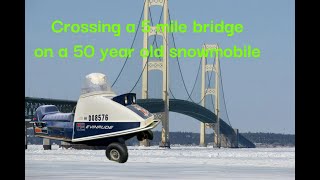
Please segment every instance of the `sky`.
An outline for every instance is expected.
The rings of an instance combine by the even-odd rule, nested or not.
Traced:
[[[177,47],[198,48],[203,44],[218,43],[222,48],[227,47],[250,45],[261,50],[261,58],[240,58],[236,59],[226,58],[221,58],[221,68],[223,79],[224,91],[230,120],[234,128],[238,128],[240,132],[267,132],[295,134],[295,1],[287,0],[278,1],[274,0],[263,0],[259,1],[249,0],[238,1],[234,0],[217,1],[207,0],[197,1],[169,1],[169,6],[171,18],[191,27],[193,20],[203,23],[208,23],[212,20],[223,20],[227,23],[241,23],[244,27],[244,31],[231,37],[221,34],[206,32],[208,33],[174,33]],[[99,19],[104,23],[119,23],[123,27],[129,23],[138,23],[144,0],[124,0],[120,1],[88,0],[26,0],[25,22],[25,96],[62,99],[77,100],[80,95],[80,91],[85,75],[94,72],[100,72],[106,74],[110,82],[114,82],[125,60],[117,58],[99,62],[99,48],[115,48],[130,47],[134,34],[122,31],[121,36],[116,37],[111,33],[89,33],[85,34],[65,33],[52,33],[51,28],[52,21],[59,20],[66,23],[97,23]],[[33,51],[38,48],[52,48],[55,52],[60,48],[68,48],[72,51],[73,45],[83,45],[92,44],[96,49],[96,55],[91,59],[70,57],[62,59],[57,56],[50,58],[36,58]],[[170,112],[170,131],[200,132],[200,122],[188,116]],[[141,71],[140,62],[132,65],[136,61],[129,61],[132,72],[128,69],[119,79],[114,90],[118,94],[129,92]],[[198,58],[186,60],[179,60],[188,91],[192,89],[199,62]],[[175,88],[175,94],[185,94],[184,88]],[[137,35],[137,46],[142,45],[142,35]],[[160,81],[152,81],[154,86]],[[171,71],[179,71],[173,67]],[[137,87],[135,91],[142,91]],[[155,130],[160,130],[160,125]]]

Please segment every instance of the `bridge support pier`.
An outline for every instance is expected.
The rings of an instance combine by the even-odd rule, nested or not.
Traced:
[[[229,148],[238,148],[239,146],[239,133],[238,129],[234,129],[234,132],[230,134],[226,135],[224,134],[220,134],[220,147]],[[216,130],[214,133],[214,143],[213,147],[215,148],[219,147],[218,142],[218,137],[216,133],[215,134]]]
[[[214,148],[227,147],[224,140],[225,138],[224,139],[224,134],[218,134],[218,123],[216,122],[217,123],[213,123],[213,131],[214,129],[213,135],[213,139],[214,137],[213,142],[214,140],[213,145]]]
[[[216,148],[218,147],[218,137],[216,132],[214,129],[213,136],[213,147]]]
[[[159,145],[159,147],[168,148],[170,148],[169,133],[169,121],[168,117],[169,111],[166,109],[167,112],[165,112],[161,119],[162,121],[162,134],[161,141]]]
[[[220,140],[220,147],[228,148],[231,147],[230,137],[225,136],[224,134],[220,134],[220,138],[219,136]]]
[[[43,146],[44,150],[51,150],[51,140],[49,139],[43,138]]]
[[[170,142],[160,142],[159,145],[159,147],[163,148],[167,148],[170,149]]]
[[[169,73],[169,66],[168,61],[169,57],[169,53],[166,53],[169,51],[168,46],[169,42],[168,42],[168,32],[167,28],[164,28],[161,33],[144,33],[143,38],[143,48],[148,48],[148,42],[149,36],[153,36],[158,35],[162,36],[163,46],[163,52],[164,56],[163,56],[162,60],[152,60],[152,62],[149,62],[149,57],[144,57],[142,65],[143,70],[142,75],[142,99],[148,99],[148,72],[154,70],[158,70],[162,71],[162,98],[165,104],[164,107],[164,114],[162,119],[162,135],[160,145],[162,147],[170,148],[169,133],[169,77],[168,79]],[[149,20],[149,7],[154,6],[158,6],[158,5],[162,6],[163,16],[163,24],[168,24],[168,0],[160,1],[156,1],[146,0],[144,6],[144,21]],[[148,142],[141,142],[140,145],[148,145]],[[149,28],[156,29],[156,25]],[[147,27],[144,29],[147,30]]]
[[[231,148],[238,148],[239,146],[239,130],[235,128],[234,129],[234,134],[235,132],[233,139],[232,137]]]
[[[203,124],[201,121],[200,136],[200,142],[199,146],[202,147],[206,147],[207,145],[205,141],[205,137],[206,133],[205,130],[206,126],[204,122]]]
[[[214,125],[214,143],[213,147],[220,147],[221,142],[220,137],[220,129],[216,127],[220,127],[219,108],[219,68],[220,68],[219,64],[219,60],[218,56],[215,56],[215,60],[214,64],[207,64],[207,58],[203,55],[201,60],[202,64],[201,93],[201,105],[206,108],[206,102],[205,104],[206,96],[210,95],[215,97],[214,110],[214,112],[217,116],[217,121]],[[200,146],[206,146],[205,139],[205,127],[206,129],[205,123],[201,123],[200,132]],[[215,77],[215,83],[214,87],[210,87],[210,83],[209,81],[207,86],[206,84],[206,76],[208,72],[214,73]],[[205,49],[218,49],[218,44],[204,44],[203,47]]]

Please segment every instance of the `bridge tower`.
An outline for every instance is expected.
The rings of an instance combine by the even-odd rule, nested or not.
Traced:
[[[214,146],[219,147],[221,146],[220,135],[220,127],[219,108],[220,110],[219,103],[219,81],[220,83],[219,76],[220,71],[219,66],[220,68],[219,62],[219,58],[216,54],[215,59],[215,63],[213,64],[207,64],[206,59],[206,57],[202,56],[202,78],[201,99],[202,97],[201,104],[204,108],[205,106],[205,96],[210,95],[216,96],[215,97],[214,111],[217,116],[217,120],[215,124],[201,123],[200,128],[200,146],[205,146],[207,145],[205,141],[205,132],[206,128],[210,128],[213,127],[214,129]],[[206,76],[207,72],[210,72],[213,71],[215,76],[215,84],[214,88],[206,88]],[[205,49],[219,49],[218,44],[204,44],[203,47]]]
[[[150,28],[150,32],[144,33],[143,40],[143,48],[148,48],[148,41],[150,36],[154,36],[158,35],[162,36],[163,40],[163,56],[162,60],[157,60],[149,59],[149,57],[144,57],[142,65],[143,70],[142,77],[142,99],[148,99],[148,72],[154,70],[158,70],[162,71],[162,98],[164,101],[164,111],[161,115],[160,118],[162,122],[162,135],[160,145],[162,147],[170,148],[169,133],[169,95],[168,91],[169,87],[168,74],[169,70],[168,63],[168,38],[167,29],[165,28],[159,32],[157,32],[156,25],[151,27]],[[168,0],[145,0],[144,9],[144,21],[149,20],[149,7],[154,6],[163,6],[163,24],[168,24]],[[148,140],[145,140],[140,143],[140,145],[149,146]]]

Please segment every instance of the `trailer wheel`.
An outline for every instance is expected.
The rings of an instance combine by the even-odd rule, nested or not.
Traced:
[[[148,139],[150,140],[153,140],[153,132],[150,130],[147,131],[148,135]]]
[[[137,140],[139,141],[143,141],[144,139],[144,134],[143,133],[139,133],[138,135],[137,133]]]
[[[128,151],[126,145],[121,143],[115,142],[107,146],[106,153],[107,158],[112,161],[115,161],[119,163],[125,163],[127,161],[128,157]]]

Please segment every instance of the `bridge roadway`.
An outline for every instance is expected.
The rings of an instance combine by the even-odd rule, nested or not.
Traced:
[[[174,99],[170,99],[169,102],[169,111],[183,114],[194,118],[204,123],[216,123],[216,115],[211,111],[200,105],[186,100]],[[163,112],[164,106],[164,101],[161,99],[139,99],[138,98],[137,103],[138,104],[146,109],[150,112],[152,113],[156,113]],[[220,118],[220,133],[230,137],[230,135],[232,135],[235,133],[232,127],[231,127],[225,122]],[[253,143],[240,134],[239,135],[239,145],[243,147],[254,148],[255,146]]]
[[[189,101],[177,99],[170,99],[169,104],[169,111],[183,114],[194,118],[204,123],[216,123],[216,115],[211,111],[198,104]],[[37,98],[29,97],[25,97],[26,119],[30,117],[38,106],[45,104],[53,104],[57,106],[62,112],[71,112],[74,106],[76,105],[77,101],[65,100],[51,99]],[[159,113],[164,111],[164,101],[161,99],[138,99],[137,104],[143,107],[152,113]],[[227,123],[220,119],[220,133],[226,136],[231,136],[235,133],[232,127],[230,127]],[[238,139],[239,141],[239,147],[243,147],[254,148],[255,146],[254,144],[239,133]]]

